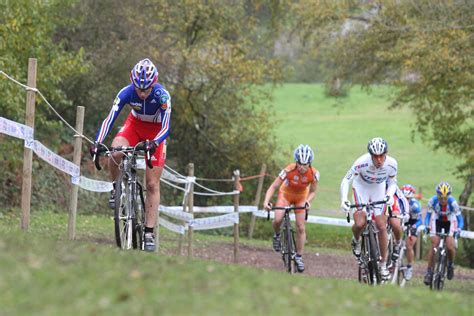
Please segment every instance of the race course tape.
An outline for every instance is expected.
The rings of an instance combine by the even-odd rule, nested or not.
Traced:
[[[38,141],[33,139],[34,132],[32,128],[22,124],[0,117],[0,132],[18,138],[25,140],[25,147],[33,150],[37,156],[44,160],[54,167],[72,176],[72,181],[75,185],[79,183],[80,168],[76,165],[53,152]]]

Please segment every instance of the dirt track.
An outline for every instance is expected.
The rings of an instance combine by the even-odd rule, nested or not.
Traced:
[[[357,279],[357,265],[356,260],[351,253],[346,254],[321,252],[323,253],[315,253],[305,252],[303,256],[305,263],[306,269],[303,275],[325,278],[351,279],[353,280]],[[268,248],[244,245],[241,244],[239,248],[238,264],[254,267],[284,271],[283,263],[280,255],[272,250],[270,243]],[[196,243],[194,250],[194,256],[202,259],[222,262],[227,263],[233,263],[233,243],[214,243],[210,244]],[[474,270],[464,269],[456,269],[456,278],[474,281]],[[420,262],[414,264],[414,277],[421,279],[425,271],[426,267],[424,262]],[[163,252],[170,254],[176,254],[176,249],[168,249]]]

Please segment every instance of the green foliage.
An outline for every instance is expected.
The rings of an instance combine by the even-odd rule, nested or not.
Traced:
[[[83,60],[83,50],[66,52],[61,37],[55,37],[55,32],[59,26],[75,21],[63,19],[58,13],[59,6],[63,9],[70,8],[72,1],[29,1],[25,0],[11,1],[0,1],[0,65],[0,69],[23,84],[27,83],[27,72],[28,58],[37,58],[37,71],[36,86],[60,113],[73,115],[65,117],[72,123],[75,116],[75,108],[67,98],[61,83],[74,74],[84,73],[87,69],[87,65]],[[0,203],[4,205],[18,205],[20,197],[22,168],[21,167],[21,157],[23,157],[23,143],[8,137],[0,136],[0,150],[2,157],[0,161],[0,169],[4,171],[1,184]],[[67,141],[72,142],[72,134],[67,132],[57,118],[47,107],[40,97],[36,95],[35,124],[35,137],[50,148],[57,148],[63,139],[68,137]],[[0,100],[0,112],[2,117],[19,122],[24,122],[26,93],[24,89],[2,76],[0,80],[0,89],[2,93]],[[37,179],[41,181],[39,176],[48,176],[46,181],[33,183],[36,194],[33,198],[33,203],[40,199],[47,200],[51,197],[49,190],[55,187],[57,199],[61,199],[56,188],[60,187],[62,182],[61,177],[49,171],[45,172],[39,167]],[[42,192],[46,195],[41,198]]]
[[[156,64],[160,73],[159,80],[171,93],[173,110],[167,164],[182,173],[186,173],[185,167],[190,161],[195,164],[196,176],[212,178],[230,178],[234,169],[239,169],[247,175],[257,174],[263,163],[272,164],[276,144],[271,129],[271,117],[259,103],[268,100],[268,94],[258,87],[264,83],[281,79],[277,63],[256,53],[255,47],[268,47],[269,36],[256,36],[257,31],[263,29],[261,22],[272,24],[268,14],[259,19],[261,12],[269,12],[272,3],[234,2],[230,4],[219,1],[203,2],[194,0],[178,2],[172,1],[150,1],[146,3],[126,3],[115,0],[100,1],[83,1],[76,4],[75,9],[63,13],[80,22],[76,26],[63,28],[61,32],[71,49],[85,48],[87,59],[94,65],[87,76],[73,78],[74,89],[68,89],[68,95],[78,105],[86,104],[86,132],[94,135],[100,122],[104,118],[118,90],[128,83],[128,73],[135,63],[143,57],[150,57]],[[229,191],[228,185],[218,183],[214,189]],[[197,204],[209,203],[210,199],[197,198]],[[114,128],[109,138],[116,134]],[[119,126],[124,114],[115,127]]]
[[[358,24],[354,23],[352,29],[333,41],[331,50],[335,67],[333,74],[335,78],[347,81],[360,83],[366,86],[374,83],[389,82],[398,87],[393,96],[393,106],[409,105],[415,114],[417,119],[414,129],[431,142],[433,148],[444,148],[452,155],[462,159],[458,170],[467,176],[474,172],[474,114],[473,91],[474,80],[473,71],[474,67],[472,39],[473,16],[467,13],[474,10],[472,1],[436,1],[414,1],[386,1],[377,9],[372,8],[372,15],[368,15]]]

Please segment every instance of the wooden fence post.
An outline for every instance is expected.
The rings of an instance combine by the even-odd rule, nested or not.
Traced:
[[[234,224],[233,230],[234,240],[234,263],[238,263],[239,247],[239,224],[237,223],[238,224]],[[240,175],[240,171],[235,169],[234,174],[234,190],[238,190],[239,188]],[[240,193],[234,195],[234,212],[236,212],[238,216],[239,214],[239,201]]]
[[[258,209],[260,201],[261,195],[262,190],[265,177],[264,176],[266,172],[266,164],[262,164],[262,167],[260,172],[260,176],[258,179],[257,189],[254,204],[257,208]],[[252,212],[250,223],[249,225],[248,238],[251,239],[253,238],[253,234],[255,226],[256,218],[256,217]]]
[[[85,108],[82,106],[78,106],[76,112],[76,124],[75,128],[79,135],[74,135],[74,142],[73,163],[77,165],[80,170],[81,164],[82,142],[83,127],[84,119],[84,114]],[[76,220],[78,195],[79,185],[73,184],[71,190],[70,202],[69,207],[68,232],[68,239],[73,240],[75,239]]]
[[[193,214],[194,192],[194,183],[190,183],[189,185],[188,202],[188,209],[189,213]],[[193,229],[190,225],[188,228],[188,257],[192,257],[193,255]],[[188,176],[190,177],[194,177],[194,164],[189,162],[188,167]]]
[[[22,186],[21,209],[22,209],[21,224],[21,229],[28,232],[29,222],[31,198],[32,174],[32,158],[33,152],[31,148],[24,147],[23,173]],[[35,92],[27,89],[26,106],[26,110],[25,125],[26,125],[34,129],[35,107]],[[28,63],[28,74],[27,85],[32,88],[36,88],[36,81],[37,59],[33,58],[29,58]]]

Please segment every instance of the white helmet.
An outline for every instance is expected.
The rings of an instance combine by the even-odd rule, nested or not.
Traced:
[[[379,137],[378,137],[371,139],[368,144],[368,150],[371,155],[379,155],[386,154],[388,150],[388,146],[387,142],[383,139]]]
[[[309,164],[313,161],[314,157],[314,153],[310,146],[301,144],[295,149],[294,154],[294,158],[297,163],[302,164]]]

